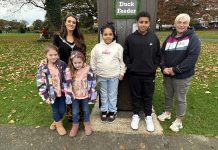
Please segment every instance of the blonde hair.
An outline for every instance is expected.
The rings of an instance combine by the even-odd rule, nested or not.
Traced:
[[[45,56],[51,49],[56,51],[58,54],[59,56],[59,51],[57,47],[56,46],[52,44],[49,44],[45,46],[44,51]]]
[[[184,20],[188,22],[189,24],[190,22],[190,16],[188,14],[184,13],[180,14],[175,18],[175,23],[181,20]]]

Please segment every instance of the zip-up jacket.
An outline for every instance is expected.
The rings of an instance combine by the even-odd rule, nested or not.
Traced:
[[[124,48],[124,54],[123,52],[124,61],[127,67],[127,74],[132,75],[137,75],[144,76],[150,78],[154,78],[155,76],[156,70],[160,63],[160,43],[158,38],[155,34],[148,30],[146,34],[144,35],[140,34],[138,31],[136,31],[128,36],[125,41]]]
[[[66,68],[65,72],[64,70],[65,81],[66,79],[66,84],[64,84],[64,89],[66,97],[66,104],[72,104],[72,100],[76,99],[77,100],[88,98],[88,100],[93,101],[95,101],[97,97],[96,86],[97,85],[95,76],[93,73],[93,72],[89,66],[85,64],[85,67],[76,72],[76,73],[73,78],[73,76],[69,68]]]
[[[51,102],[53,104],[56,98],[56,94],[57,95],[52,84],[52,78],[49,70],[48,65],[42,64],[40,65],[39,65],[36,76],[37,86],[38,92],[41,97],[43,101],[45,101],[49,99]],[[58,70],[59,70],[60,78],[60,85],[62,94],[64,97],[64,85],[65,81],[64,74],[64,70],[66,69],[66,65],[65,62],[61,61],[62,60],[57,60],[55,64]]]
[[[193,75],[194,75],[194,70],[200,51],[201,44],[200,41],[194,32],[193,29],[189,28],[181,37],[176,38],[176,31],[174,30],[171,35],[168,36],[168,37],[163,44],[162,48],[161,49],[162,58],[161,63],[161,68],[162,70],[167,67],[172,67],[175,74],[176,75],[172,76],[173,78],[182,79],[189,77]],[[170,76],[171,75],[167,75],[163,74],[166,76]]]

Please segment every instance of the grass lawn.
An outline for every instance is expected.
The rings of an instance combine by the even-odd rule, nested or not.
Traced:
[[[0,100],[0,124],[32,125],[37,126],[48,126],[52,122],[50,108],[49,106],[42,102],[36,90],[35,75],[36,69],[38,64],[43,57],[42,48],[48,42],[36,42],[40,34],[0,34],[0,93],[1,91]],[[177,134],[199,134],[209,136],[214,136],[218,135],[217,126],[218,128],[218,96],[217,92],[218,88],[218,42],[203,41],[201,55],[198,62],[196,70],[196,75],[193,77],[191,86],[187,97],[188,105],[187,113],[184,122],[184,129]],[[154,107],[158,115],[163,111],[163,97],[162,76],[160,72],[158,72],[156,83],[156,89],[154,99]],[[97,42],[97,34],[85,34],[85,36],[88,52]],[[217,34],[218,33],[201,31],[197,33],[200,38],[218,39]],[[172,121],[161,123],[166,134],[174,134],[168,128],[171,122]],[[162,42],[169,32],[157,32]],[[87,56],[91,56],[89,52]]]

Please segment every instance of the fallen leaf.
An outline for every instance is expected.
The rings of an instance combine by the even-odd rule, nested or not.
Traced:
[[[7,123],[12,124],[16,123],[15,122],[14,120],[11,120]]]
[[[16,111],[14,108],[11,112],[12,114],[17,112]]]
[[[139,146],[140,149],[145,149],[145,144],[144,143],[140,143]]]
[[[8,119],[11,118],[12,114],[9,114],[8,117]]]
[[[124,145],[120,145],[119,148],[119,150],[125,150],[125,149]]]
[[[210,94],[212,92],[208,91],[205,91],[206,94]]]

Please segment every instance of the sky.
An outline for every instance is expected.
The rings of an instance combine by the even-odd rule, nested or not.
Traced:
[[[21,11],[14,13],[7,11],[12,9],[8,8],[2,8],[2,6],[0,6],[0,19],[9,20],[14,20],[14,19],[18,21],[23,20],[27,21],[28,22],[28,26],[30,26],[35,20],[39,19],[43,21],[44,21],[45,11],[42,9],[35,7],[28,6],[24,6],[21,10]]]

